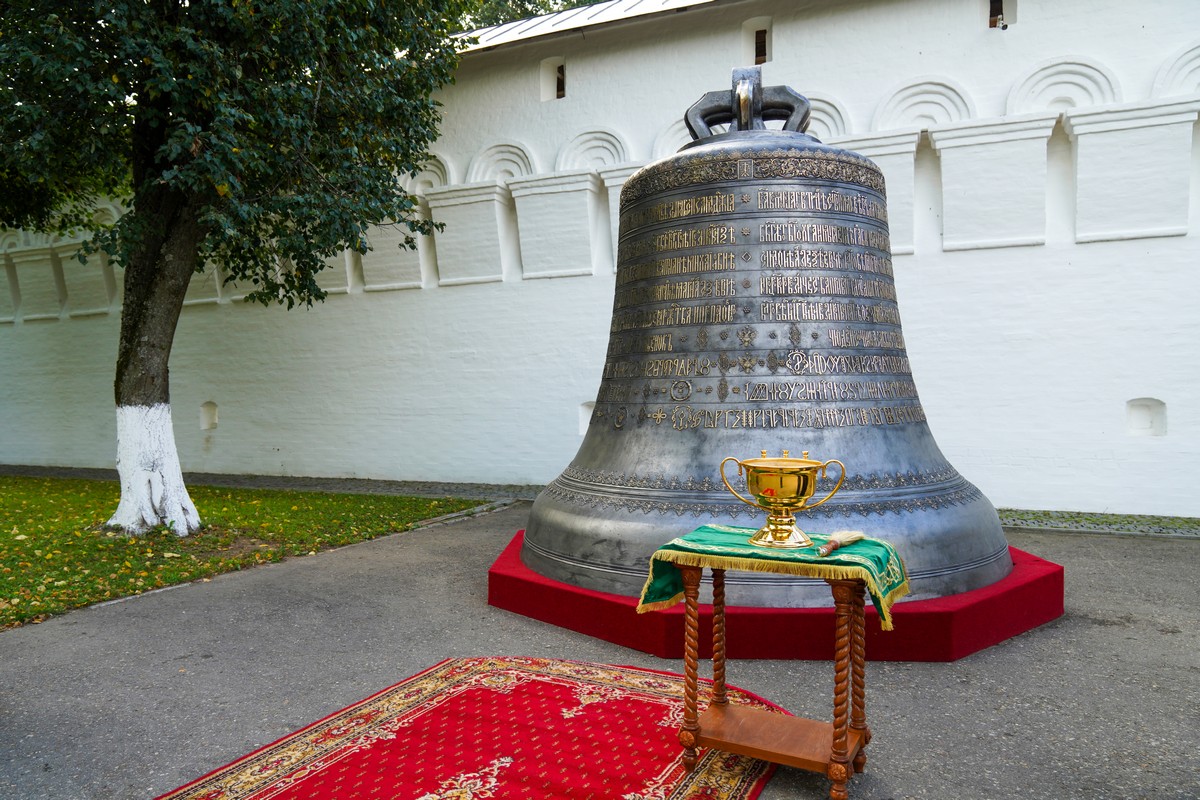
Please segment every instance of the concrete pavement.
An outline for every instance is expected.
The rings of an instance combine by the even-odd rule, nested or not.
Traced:
[[[450,656],[533,655],[681,670],[682,666],[488,607],[486,569],[526,520],[529,503],[519,502],[498,511],[83,610],[0,634],[0,798],[7,800],[142,800],[154,797]],[[1199,540],[1023,532],[1009,535],[1013,545],[1066,566],[1066,615],[1059,620],[953,664],[868,663],[868,716],[874,735],[867,772],[850,783],[854,800],[1047,798],[1200,799],[1200,612],[1195,594],[1200,563]],[[805,716],[828,718],[833,670],[824,662],[733,661],[728,680]],[[762,799],[826,798],[827,782],[819,776],[781,768]]]

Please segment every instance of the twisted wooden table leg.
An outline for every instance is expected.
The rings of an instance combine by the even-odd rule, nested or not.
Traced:
[[[872,737],[866,722],[865,705],[865,626],[864,618],[865,600],[865,584],[857,580],[853,600],[853,613],[851,623],[851,643],[852,693],[851,728],[862,732],[862,745],[853,760],[854,771],[860,774],[864,769],[868,759],[864,749]]]
[[[712,569],[713,585],[713,680],[712,704],[727,704],[726,679],[725,586],[725,569]]]
[[[848,754],[848,727],[850,712],[851,674],[851,630],[854,611],[854,597],[858,581],[830,580],[835,604],[835,669],[833,723],[833,745],[827,775],[831,779],[830,800],[848,800],[847,782],[853,770]]]
[[[685,769],[690,772],[695,766],[697,761],[697,752],[696,743],[699,730],[697,704],[698,663],[698,602],[699,588],[702,569],[697,567],[681,567],[680,570],[684,585],[685,613],[685,675],[684,718],[679,733],[679,740],[684,749],[683,762]]]

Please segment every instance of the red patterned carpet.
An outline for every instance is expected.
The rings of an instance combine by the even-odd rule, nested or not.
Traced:
[[[546,659],[505,657],[450,659],[164,796],[158,800],[538,800],[554,798],[589,800],[752,800],[770,776],[771,765],[750,758],[706,751],[692,774],[684,772],[676,733],[682,717],[683,677],[642,669]],[[786,712],[746,692],[730,687],[730,702]]]

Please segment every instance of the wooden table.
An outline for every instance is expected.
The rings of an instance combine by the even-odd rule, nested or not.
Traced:
[[[725,569],[711,568],[713,589],[713,683],[711,703],[702,715],[697,714],[698,669],[698,598],[703,566],[678,566],[684,583],[685,621],[685,690],[684,719],[678,737],[685,750],[683,761],[689,772],[696,764],[698,747],[708,747],[822,773],[831,779],[830,799],[848,800],[847,782],[854,773],[863,771],[867,760],[865,749],[872,736],[865,715],[864,581],[826,579],[831,587],[835,604],[835,636],[833,722],[823,722],[729,704],[726,693]]]
[[[865,716],[865,679],[864,606],[867,593],[879,615],[882,630],[892,630],[891,605],[910,591],[904,563],[893,545],[885,541],[862,536],[860,532],[809,533],[815,544],[807,548],[779,549],[749,544],[754,529],[710,524],[663,544],[651,557],[650,571],[636,610],[640,613],[668,608],[683,600],[685,604],[685,687],[684,720],[679,733],[687,769],[695,768],[698,747],[712,748],[822,773],[831,779],[830,798],[846,800],[848,779],[866,766],[865,748],[872,737]],[[725,575],[731,569],[824,579],[832,589],[835,608],[834,700],[832,722],[821,722],[729,704],[726,690]],[[713,601],[713,686],[711,702],[702,716],[697,714],[698,667],[699,591],[703,569],[712,571]]]

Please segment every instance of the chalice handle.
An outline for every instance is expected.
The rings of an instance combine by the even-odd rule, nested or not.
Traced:
[[[737,498],[748,505],[764,510],[770,510],[744,497],[730,484],[725,475],[724,468],[727,462],[732,461],[738,464],[738,468],[739,476],[742,472],[742,464],[736,457],[727,457],[721,462],[720,469],[722,480],[727,489]]]
[[[841,475],[833,489],[823,498],[816,503],[804,506],[805,510],[813,508],[822,504],[828,500],[838,491],[846,476],[845,468],[843,463],[836,459],[832,459],[822,464],[821,473],[822,477],[825,477],[828,465],[835,463],[841,468]]]

